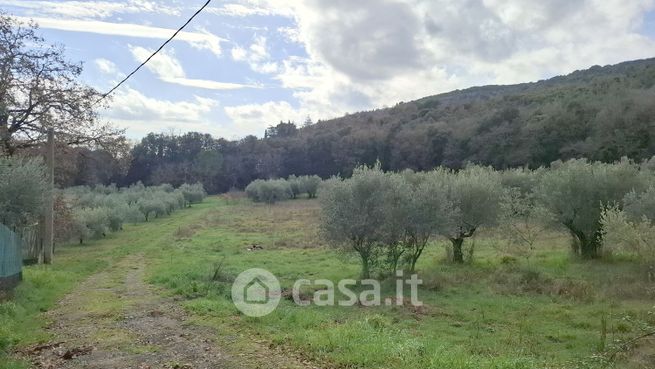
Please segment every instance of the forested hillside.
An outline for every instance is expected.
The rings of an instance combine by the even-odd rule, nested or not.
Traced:
[[[539,82],[505,86],[483,86],[427,97],[416,101],[399,103],[394,107],[352,114],[336,119],[298,126],[292,123],[281,123],[268,129],[263,139],[250,136],[238,141],[216,139],[207,134],[191,133],[180,136],[150,134],[132,149],[130,162],[103,169],[103,165],[83,165],[85,158],[99,157],[87,155],[82,158],[83,175],[74,175],[67,181],[82,185],[91,182],[121,181],[126,185],[140,180],[147,184],[170,183],[174,185],[200,180],[210,192],[225,191],[232,187],[243,188],[255,178],[284,177],[290,175],[316,174],[326,177],[336,174],[349,175],[357,164],[372,164],[379,159],[384,170],[398,170],[406,168],[425,170],[441,165],[460,169],[467,161],[503,168],[527,165],[533,167],[547,165],[554,160],[581,157],[603,161],[614,161],[625,155],[638,161],[655,156],[655,58],[602,67],[597,66]],[[114,173],[121,168],[128,168],[125,177]]]

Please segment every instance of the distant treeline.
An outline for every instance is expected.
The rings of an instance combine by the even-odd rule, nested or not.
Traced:
[[[639,161],[655,156],[655,58],[590,69],[534,83],[506,86],[485,86],[433,96],[383,109],[353,114],[327,121],[307,122],[300,127],[289,122],[270,127],[262,140],[250,135],[239,141],[231,141],[193,132],[182,135],[150,134],[119,159],[107,153],[87,150],[68,161],[68,177],[58,178],[62,186],[114,182],[125,185],[141,181],[147,185],[192,183],[200,180],[211,194],[244,187],[257,178],[286,178],[290,175],[318,175],[325,179],[336,174],[348,177],[359,164],[372,165],[379,159],[383,170],[427,170],[439,166],[458,169],[470,162],[501,169],[523,166],[534,168],[548,165],[553,161],[584,157],[596,161],[613,162],[624,156]]]

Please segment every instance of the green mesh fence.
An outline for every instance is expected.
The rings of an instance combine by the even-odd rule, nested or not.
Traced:
[[[18,235],[5,226],[0,224],[0,279],[12,279],[16,278],[20,275],[22,267],[22,241]]]

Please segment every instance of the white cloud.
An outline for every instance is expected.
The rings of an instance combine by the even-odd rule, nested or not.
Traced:
[[[40,1],[32,0],[28,1],[24,0],[0,0],[0,6],[9,6],[23,9],[32,15],[51,16],[62,16],[76,18],[106,18],[116,14],[147,13],[154,13],[172,15],[179,15],[179,9],[168,6],[162,3],[144,0],[112,1]]]
[[[287,24],[257,22],[259,18],[240,21],[239,26],[253,34],[252,41],[233,45],[229,53],[234,61],[245,63],[254,71],[271,78],[293,94],[293,103],[272,96],[269,101],[224,107],[225,112],[235,123],[231,132],[261,134],[264,128],[281,120],[302,121],[307,114],[314,119],[325,119],[360,110],[374,108],[474,85],[515,83],[535,80],[599,64],[606,64],[655,55],[655,40],[638,33],[646,13],[655,9],[655,0],[380,0],[234,0],[207,8],[209,14],[234,17],[289,17]],[[0,0],[0,4],[24,4],[37,14],[48,15],[37,20],[45,28],[135,37],[162,39],[168,38],[174,30],[141,25],[82,20],[86,17],[105,18],[109,15],[129,11],[125,4],[153,13],[158,9],[147,10],[153,0],[113,1],[62,1],[62,10],[40,10],[48,1]],[[162,80],[184,86],[225,90],[252,86],[189,78],[172,52],[165,52],[153,59],[149,68]],[[223,39],[205,30],[181,33],[179,40],[220,56]],[[281,36],[290,43],[285,43],[271,56],[271,42],[278,41]],[[109,73],[110,65],[96,60],[97,69]],[[141,62],[149,49],[132,50]],[[194,105],[197,112],[202,102],[192,100],[181,102]],[[272,24],[279,28],[266,30]],[[300,45],[305,52],[296,51]]]
[[[266,128],[271,125],[275,125],[281,121],[293,121],[300,122],[308,115],[303,115],[303,111],[294,109],[287,101],[273,101],[260,104],[249,104],[234,106],[228,106],[224,107],[224,111],[232,120],[235,124],[238,130],[247,132],[261,136]]]
[[[261,86],[252,84],[243,84],[223,82],[214,81],[210,80],[198,79],[193,79],[177,77],[167,78],[169,77],[165,77],[161,79],[166,82],[185,86],[189,87],[193,87],[205,89],[216,90],[233,90],[247,88],[261,88]]]
[[[219,105],[216,100],[195,96],[191,100],[176,101],[162,100],[149,97],[134,89],[127,87],[115,92],[112,98],[111,108],[104,113],[103,117],[120,127],[128,129],[129,136],[139,137],[151,132],[161,132],[174,128],[185,131],[195,131],[208,132],[214,134],[224,134],[219,125],[212,123],[211,112]]]
[[[119,73],[119,71],[116,65],[116,64],[109,60],[103,58],[99,58],[94,60],[94,62],[96,66],[100,71],[101,72],[108,75],[115,75]]]
[[[278,63],[272,60],[268,50],[266,37],[262,36],[256,36],[251,44],[247,49],[237,45],[232,48],[231,53],[233,60],[247,62],[253,71],[264,74],[269,74],[277,72],[279,68]]]
[[[275,4],[265,1],[247,0],[239,3],[231,3],[225,4],[219,7],[209,7],[205,10],[212,14],[236,17],[257,16],[270,16],[274,15],[281,16],[285,16],[289,17],[293,15],[292,8],[281,2]]]
[[[237,46],[230,51],[234,60],[248,62],[256,72],[261,62],[276,62],[275,78],[283,88],[291,89],[299,107],[280,101],[226,107],[225,112],[238,124],[255,129],[259,132],[269,124],[290,119],[300,122],[307,114],[316,119],[325,119],[360,110],[392,105],[396,103],[474,85],[514,83],[532,81],[598,64],[609,64],[631,59],[650,57],[655,53],[655,40],[636,33],[645,13],[655,8],[655,0],[592,0],[571,2],[567,0],[540,1],[510,0],[364,0],[355,2],[346,0],[288,0],[283,5],[278,1],[241,1],[246,6],[269,9],[281,6],[280,14],[291,10],[294,22],[290,27],[279,27],[276,31],[289,41],[303,44],[308,56],[290,56],[283,60],[271,60],[266,48],[266,39],[259,36],[249,47]]]
[[[303,43],[308,54],[307,58],[289,57],[280,64],[276,77],[284,87],[293,89],[302,109],[328,114],[325,118],[362,108],[372,108],[474,85],[494,83],[501,84],[523,82],[569,72],[596,64],[605,64],[652,56],[655,52],[655,40],[635,33],[646,11],[655,8],[654,0],[636,0],[626,3],[620,0],[593,0],[572,2],[567,0],[540,1],[508,0],[455,1],[449,0],[364,0],[355,2],[344,0],[320,0],[292,1],[283,6],[293,8],[295,26],[277,30],[283,34]],[[268,5],[273,6],[279,2],[269,0]]]
[[[48,18],[37,18],[15,17],[22,21],[29,21],[31,18],[43,28],[53,29],[77,32],[83,32],[119,36],[157,39],[166,40],[176,31],[172,29],[125,23],[118,23],[90,20],[60,19]],[[206,31],[198,32],[181,31],[174,40],[183,41],[198,49],[208,50],[218,56],[221,56],[221,42],[228,41]]]
[[[299,44],[303,43],[303,39],[301,34],[298,28],[294,27],[279,27],[278,29],[277,27],[277,32],[281,34],[287,41],[294,43],[299,43]]]
[[[178,60],[174,56],[173,51],[162,50],[149,61],[145,66],[149,70],[162,78],[171,77],[184,77],[185,73],[183,68]],[[153,52],[153,50],[147,49],[142,47],[129,45],[129,48],[136,61],[141,62],[145,61]]]
[[[187,78],[184,69],[172,50],[162,50],[152,58],[145,66],[149,70],[156,75],[161,80],[165,82],[190,87],[214,90],[232,90],[244,88],[257,88],[260,86],[234,83],[221,82],[210,80]],[[129,45],[130,50],[137,62],[144,62],[154,51],[142,47]]]

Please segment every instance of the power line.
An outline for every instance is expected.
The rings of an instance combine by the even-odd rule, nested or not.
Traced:
[[[94,104],[94,105],[98,103],[104,99],[108,96],[118,88],[145,65],[186,27],[190,22],[210,4],[211,0],[207,0],[202,7],[195,12],[181,27],[176,30],[170,38],[169,38],[156,50],[143,62],[111,89],[106,93],[101,96]]]

